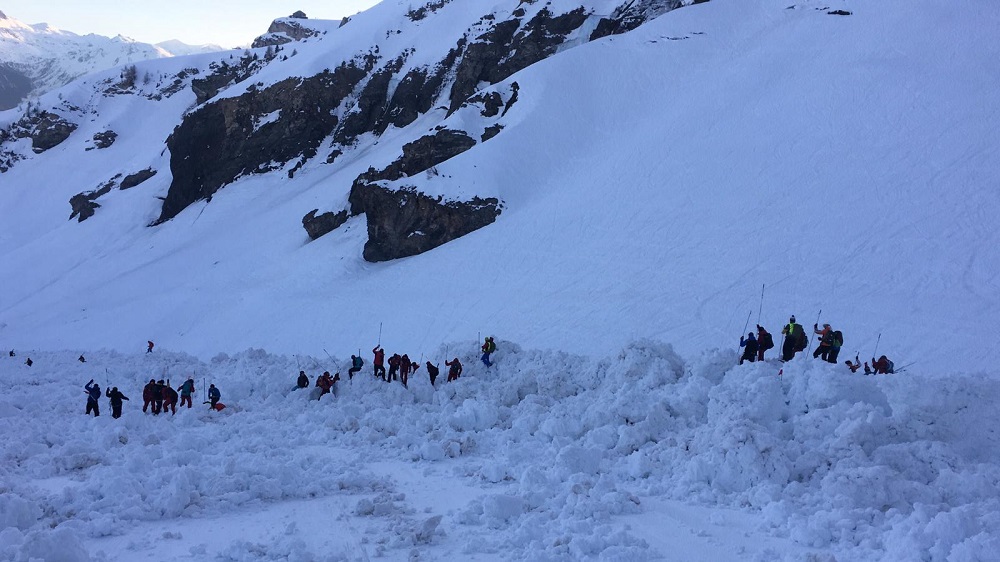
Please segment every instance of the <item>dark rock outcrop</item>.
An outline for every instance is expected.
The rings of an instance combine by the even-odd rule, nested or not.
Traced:
[[[98,149],[106,149],[113,145],[117,138],[118,134],[112,130],[107,130],[99,133],[95,133],[93,137],[94,147]]]
[[[54,147],[59,145],[64,141],[76,130],[78,126],[53,113],[47,112],[42,112],[38,117],[30,136],[32,140],[32,148],[35,153],[41,153]]]
[[[349,199],[352,215],[362,214],[368,211],[365,203],[366,199],[360,196],[361,190],[372,183],[383,180],[392,181],[417,174],[445,161],[475,146],[476,141],[463,131],[443,129],[431,135],[425,136],[403,146],[403,155],[383,170],[370,169],[355,180]]]
[[[334,111],[366,75],[370,68],[360,67],[351,62],[307,79],[290,78],[262,90],[252,89],[239,97],[227,98],[208,104],[187,116],[168,138],[173,179],[156,224],[168,220],[195,201],[210,196],[219,189],[242,175],[269,171],[298,157],[311,158],[319,145],[339,123]],[[277,115],[273,120],[263,123],[265,116]]]
[[[277,46],[314,37],[321,33],[317,30],[313,29],[301,24],[298,20],[302,19],[306,19],[303,13],[301,18],[297,18],[294,13],[291,17],[278,19],[274,20],[268,28],[267,33],[256,38],[252,43],[251,48],[258,48],[272,46]]]
[[[529,66],[554,54],[558,46],[564,42],[569,34],[583,25],[588,17],[582,7],[570,12],[556,16],[547,9],[542,9],[524,25],[517,19],[500,22],[468,46],[457,69],[455,82],[451,91],[449,112],[454,112],[475,92],[481,82],[496,83]]]
[[[97,208],[102,207],[96,200],[111,191],[121,174],[120,173],[103,184],[96,190],[77,194],[71,197],[69,201],[72,211],[69,220],[77,218],[78,222],[82,222],[93,216]]]
[[[329,212],[317,215],[318,209],[313,210],[302,218],[303,226],[313,241],[343,225],[349,218],[348,212],[344,210],[337,213]]]
[[[628,0],[622,4],[607,18],[602,18],[588,39],[592,41],[607,36],[621,34],[634,30],[647,21],[664,13],[681,7],[685,4],[685,0]],[[701,3],[709,0],[695,0],[687,3]]]
[[[151,168],[148,168],[126,176],[121,182],[119,188],[122,190],[126,190],[136,186],[142,183],[156,175],[157,171]]]
[[[502,211],[499,201],[494,198],[483,199],[479,198],[464,202],[447,202],[427,196],[412,189],[390,190],[376,184],[366,184],[351,191],[367,210],[368,237],[363,253],[364,259],[371,262],[381,262],[420,254],[493,223]]]

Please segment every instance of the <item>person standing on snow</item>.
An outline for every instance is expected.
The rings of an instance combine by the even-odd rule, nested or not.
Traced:
[[[447,381],[451,382],[459,379],[462,371],[462,364],[456,356],[451,362],[447,361],[445,362],[446,366],[450,367],[448,376]]]
[[[303,370],[300,370],[297,380],[297,388],[303,389],[309,387],[309,379]]]
[[[162,379],[155,382],[152,389],[152,410],[154,415],[157,415],[163,411],[163,402],[164,396],[163,392],[164,388],[164,382]]]
[[[818,325],[814,323],[814,334],[819,335],[820,342],[818,347],[813,353],[813,358],[821,358],[825,361],[827,361],[832,342],[832,329],[829,323],[824,323],[822,329],[818,329]]]
[[[807,344],[803,344],[803,340],[808,341],[802,326],[796,322],[795,315],[790,317],[789,322],[782,330],[782,335],[785,336],[782,351],[782,361],[790,361],[798,351],[804,350]]]
[[[431,363],[430,361],[426,361],[426,366],[429,376],[430,382],[433,387],[437,378],[439,374],[439,368]]]
[[[386,371],[384,366],[385,352],[378,344],[373,350],[374,358],[373,364],[374,376],[381,377],[384,381],[386,378]]]
[[[408,379],[410,372],[412,368],[413,364],[407,354],[404,354],[400,359],[400,380],[403,386],[407,388]]]
[[[387,379],[389,383],[394,380],[398,380],[398,371],[400,366],[401,358],[398,354],[394,354],[388,359],[389,369]]]
[[[93,411],[95,417],[99,417],[99,399],[101,396],[100,386],[91,379],[85,386],[85,391],[88,395],[88,399],[87,401],[85,415],[89,415]]]
[[[151,379],[143,388],[143,395],[142,393],[144,404],[142,410],[145,413],[148,407],[154,403],[153,397],[156,384],[155,380]],[[156,415],[155,405],[152,412]]]
[[[492,336],[486,337],[482,346],[481,347],[483,354],[481,360],[487,368],[492,366],[490,359],[490,355],[497,349]]]
[[[195,384],[193,378],[189,377],[180,387],[180,407],[183,407],[186,402],[188,408],[192,408],[192,397],[195,392]]]
[[[110,403],[112,408],[112,417],[116,419],[120,418],[122,413],[123,400],[127,401],[129,398],[119,391],[116,386],[106,391],[106,396],[110,399]]]
[[[773,337],[768,331],[758,324],[756,327],[757,329],[758,352],[757,359],[759,361],[764,361],[764,353],[768,350],[774,347]]]
[[[830,349],[828,353],[827,361],[836,365],[841,348],[843,344],[843,336],[841,331],[838,330],[831,333],[831,340]]]
[[[78,359],[79,362],[84,363],[86,362],[84,355],[81,354]]]
[[[29,367],[31,367],[33,363],[33,362],[30,357],[28,357],[25,362],[25,366],[26,365]]]
[[[746,338],[741,337],[739,346],[745,348],[743,354],[739,360],[739,364],[742,365],[744,361],[754,362],[756,359],[759,347],[758,341],[751,331]]]
[[[333,385],[333,382],[328,371],[326,371],[318,377],[316,381],[315,386],[321,389],[321,393],[320,396],[330,393]]]
[[[153,350],[154,346],[154,342],[150,340],[148,340],[147,343],[147,352],[145,353],[151,353]]]

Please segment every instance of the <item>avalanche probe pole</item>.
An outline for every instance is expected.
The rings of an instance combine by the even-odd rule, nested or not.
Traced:
[[[752,314],[752,310],[748,312],[748,316],[744,327],[743,332],[741,332],[740,337],[741,341],[743,338],[743,333],[746,333],[750,318]]]
[[[873,361],[877,355],[877,350],[880,342],[881,334],[879,332],[875,348],[875,350],[873,353]]]
[[[380,322],[379,330],[379,334],[378,338],[377,345],[380,346],[381,337],[382,329],[382,322]]]
[[[764,290],[765,286],[766,285],[762,284],[762,288],[760,304],[758,313],[757,324],[758,326],[760,323],[761,315],[762,311],[762,307],[764,296]]]
[[[818,323],[821,316],[822,310],[820,309],[819,313],[818,313],[816,321],[814,324],[814,330],[815,332],[815,328]],[[812,338],[810,338],[809,341],[808,351],[810,352],[813,350],[811,349],[812,343]]]

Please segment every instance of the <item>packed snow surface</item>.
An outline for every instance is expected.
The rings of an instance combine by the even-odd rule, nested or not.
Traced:
[[[602,359],[523,349],[501,340],[491,369],[478,362],[473,342],[458,342],[437,350],[432,359],[443,369],[434,389],[422,367],[406,387],[372,378],[369,361],[352,382],[345,374],[350,360],[272,355],[257,349],[204,361],[163,350],[141,355],[94,352],[79,364],[76,352],[32,352],[33,367],[22,364],[25,354],[0,359],[0,430],[10,438],[0,450],[0,558],[7,560],[259,560],[786,560],[988,560],[1000,550],[1000,437],[1000,414],[992,403],[1000,383],[984,376],[860,375],[803,356],[780,367],[770,361],[734,367],[736,352],[713,352],[685,362],[666,344],[642,340]],[[196,380],[196,407],[158,416],[142,412],[141,386],[152,377],[170,379],[175,388],[190,375]],[[84,416],[84,382],[118,386],[128,397],[122,418],[112,419],[104,398],[100,418]],[[314,378],[323,370],[342,373],[335,393],[315,401],[310,390],[291,390],[300,368]],[[225,410],[213,413],[201,404],[205,381],[220,387]],[[442,357],[458,356],[466,366],[459,381],[446,383]]]

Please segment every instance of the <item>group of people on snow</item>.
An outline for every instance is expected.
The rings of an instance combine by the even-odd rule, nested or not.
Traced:
[[[813,353],[813,359],[820,359],[836,365],[844,340],[842,332],[838,330],[833,330],[830,324],[824,323],[821,329],[818,324],[814,324],[813,334],[819,337],[819,345]],[[759,323],[756,327],[757,333],[751,332],[745,337],[740,337],[740,346],[744,351],[739,361],[740,366],[745,361],[763,361],[765,352],[774,347],[773,336],[764,328]],[[797,353],[805,350],[809,345],[809,339],[802,325],[797,323],[794,314],[781,331],[783,338],[781,361],[786,362],[792,360]],[[879,359],[871,358],[872,367],[865,361],[864,366],[864,374],[890,374],[894,372],[894,364],[883,354]],[[857,354],[854,361],[844,361],[852,373],[858,371],[862,366]]]

